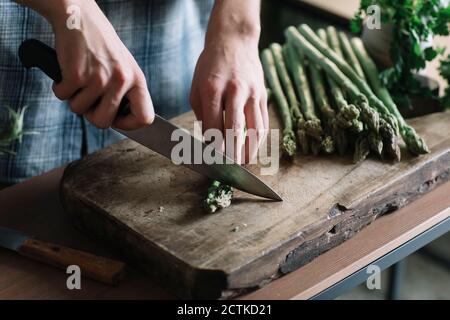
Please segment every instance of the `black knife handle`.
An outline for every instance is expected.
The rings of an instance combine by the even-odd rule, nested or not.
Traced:
[[[62,75],[60,66],[58,62],[56,51],[39,40],[33,39],[28,39],[21,44],[18,52],[19,58],[23,66],[29,69],[35,67],[40,69],[56,83],[60,83],[62,80]],[[118,113],[119,116],[125,116],[130,113],[129,100],[125,96],[120,105]]]

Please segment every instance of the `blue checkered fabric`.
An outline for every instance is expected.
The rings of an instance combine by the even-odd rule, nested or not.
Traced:
[[[35,38],[54,47],[54,39],[50,25],[38,14],[9,0],[0,0],[0,129],[6,126],[8,120],[4,105],[16,109],[26,106],[28,107],[25,117],[25,130],[38,131],[38,135],[25,136],[22,143],[15,143],[10,146],[11,150],[16,152],[16,156],[0,155],[0,184],[14,184],[80,158],[82,154],[83,134],[87,143],[83,144],[89,153],[104,147],[122,138],[111,130],[99,130],[69,111],[67,104],[56,99],[51,89],[52,83],[43,73],[37,70],[24,70],[17,56],[18,47],[24,39]],[[97,2],[110,20],[122,40],[134,56],[145,73],[156,111],[161,116],[172,117],[189,109],[188,99],[194,66],[203,46],[205,29],[213,3],[213,0],[105,0]]]

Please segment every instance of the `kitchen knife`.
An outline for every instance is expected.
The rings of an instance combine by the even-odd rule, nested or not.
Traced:
[[[98,256],[85,252],[33,239],[17,231],[8,228],[0,227],[0,247],[15,251],[21,255],[46,264],[65,270],[71,265],[76,265],[80,267],[81,275],[110,285],[116,285],[123,277],[125,268],[125,264],[121,262]]]
[[[216,180],[246,192],[273,200],[282,201],[281,197],[257,177],[243,167],[237,164],[221,152],[217,151],[215,159],[221,158],[220,163],[209,164],[194,162],[195,151],[199,154],[198,150],[201,150],[202,156],[207,145],[201,141],[195,138],[186,131],[182,130],[168,121],[157,115],[153,123],[137,130],[129,131],[115,130],[144,146],[170,159],[173,147],[180,142],[171,140],[172,134],[176,129],[181,134],[184,142],[190,140],[191,152],[191,160],[188,164],[183,162],[183,165],[211,179]],[[19,57],[23,65],[27,68],[36,67],[40,69],[57,83],[61,81],[62,77],[55,50],[35,39],[30,39],[22,43],[19,49]],[[125,97],[120,106],[119,114],[125,115],[129,109],[128,101]]]

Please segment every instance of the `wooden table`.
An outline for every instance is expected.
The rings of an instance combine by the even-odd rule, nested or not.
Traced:
[[[378,219],[355,236],[341,245],[325,253],[303,267],[273,282],[261,289],[242,297],[246,299],[308,299],[331,287],[346,278],[362,270],[373,262],[444,221],[448,222],[450,215],[450,182],[441,186],[409,205],[391,214]],[[26,259],[4,249],[0,249],[0,299],[164,299],[173,297],[153,281],[141,273],[132,269],[128,273],[124,281],[117,287],[111,287],[86,279],[82,280],[82,290],[69,291],[66,287],[66,273]],[[20,184],[0,191],[0,201],[2,208],[0,215],[0,225],[17,229],[36,236],[43,240],[51,241],[115,258],[114,253],[91,240],[74,228],[60,206],[58,190],[63,167]]]

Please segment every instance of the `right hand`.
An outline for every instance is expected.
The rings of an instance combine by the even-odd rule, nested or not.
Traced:
[[[83,115],[96,127],[105,129],[112,126],[124,130],[133,130],[151,123],[154,118],[154,110],[144,74],[131,54],[119,38],[113,27],[97,5],[93,0],[77,0],[69,2],[80,7],[81,26],[80,30],[67,28],[66,24],[67,14],[67,4],[63,5],[65,13],[48,18],[54,29],[57,54],[62,73],[62,83],[54,84],[53,89],[56,96],[62,100],[68,100],[71,110],[77,114]],[[130,102],[130,114],[126,116],[117,116],[120,103],[125,95]]]

